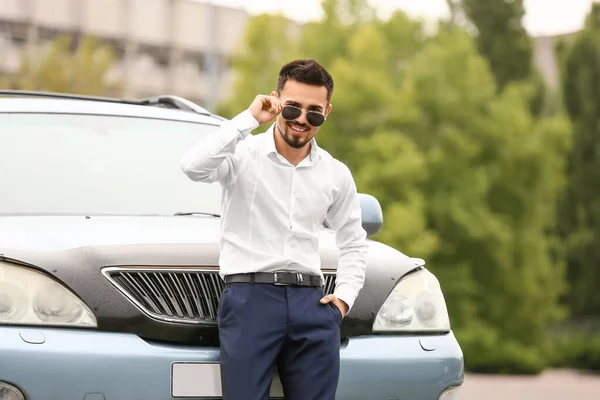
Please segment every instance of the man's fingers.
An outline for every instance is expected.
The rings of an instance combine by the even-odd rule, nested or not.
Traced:
[[[277,98],[273,97],[269,97],[269,100],[270,106],[268,110],[270,112],[275,114],[279,114],[281,109],[279,100]]]
[[[322,304],[326,304],[330,302],[334,302],[336,299],[336,297],[334,295],[330,294],[331,295],[327,295],[322,298],[321,301]]]
[[[281,112],[281,105],[279,100],[277,97],[264,95],[257,95],[255,99],[249,108],[254,118],[261,124],[265,123],[272,119]]]
[[[262,106],[263,110],[269,110],[272,106],[272,104],[268,96],[261,96],[260,99],[262,103]]]

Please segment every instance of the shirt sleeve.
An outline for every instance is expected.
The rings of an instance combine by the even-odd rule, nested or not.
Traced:
[[[196,144],[184,155],[180,161],[180,166],[182,170],[191,180],[201,182],[209,183],[218,182],[222,184],[226,184],[231,181],[232,177],[235,172],[235,162],[234,158],[238,143],[246,138],[253,130],[259,126],[258,122],[252,115],[249,110],[245,110],[231,120],[224,123],[214,132],[207,137]]]
[[[336,244],[340,251],[336,277],[336,284],[334,295],[348,304],[349,310],[353,307],[355,300],[364,284],[366,268],[366,255],[368,247],[366,240],[367,234],[362,225],[361,211],[355,183],[349,169],[345,166],[340,190],[337,198],[328,211],[326,219],[330,226],[336,233]]]

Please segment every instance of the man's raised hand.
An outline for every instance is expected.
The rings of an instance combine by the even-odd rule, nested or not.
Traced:
[[[265,124],[275,118],[281,111],[282,107],[279,99],[273,96],[257,95],[253,102],[250,104],[249,110],[255,119],[258,121],[259,125]]]

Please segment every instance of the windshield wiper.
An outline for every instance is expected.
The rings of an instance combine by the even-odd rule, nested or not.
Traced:
[[[215,217],[217,218],[221,216],[219,214],[202,212],[178,212],[172,215],[177,216],[185,216],[202,215]]]

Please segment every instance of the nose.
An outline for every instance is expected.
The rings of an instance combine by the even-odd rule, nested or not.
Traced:
[[[300,116],[296,119],[296,123],[297,122],[301,124],[308,125],[308,122],[306,118],[306,111],[304,110],[302,110],[302,112]]]

